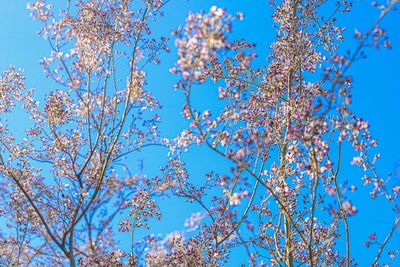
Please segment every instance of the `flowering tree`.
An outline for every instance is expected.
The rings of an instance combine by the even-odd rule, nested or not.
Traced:
[[[180,76],[175,88],[183,93],[185,100],[182,114],[191,123],[174,139],[162,139],[156,125],[161,121],[155,111],[161,107],[147,88],[146,72],[148,64],[159,63],[158,54],[164,50],[168,53],[167,38],[153,39],[149,22],[159,17],[168,1],[98,0],[66,1],[65,6],[54,6],[40,0],[28,4],[32,17],[44,24],[39,34],[47,40],[51,50],[50,56],[41,60],[45,73],[57,85],[48,94],[43,105],[38,102],[34,90],[25,88],[23,72],[12,66],[1,76],[0,173],[2,186],[1,213],[8,229],[2,229],[0,251],[12,265],[91,266],[220,266],[228,261],[231,251],[237,247],[243,248],[252,266],[355,266],[357,253],[352,251],[351,228],[347,219],[358,211],[345,192],[352,189],[341,176],[342,151],[352,149],[356,154],[352,163],[365,171],[365,191],[372,185],[371,198],[384,197],[392,204],[393,228],[382,241],[371,235],[367,243],[377,254],[372,266],[378,266],[384,250],[394,259],[399,247],[387,248],[400,222],[400,209],[396,202],[400,189],[380,177],[374,166],[379,154],[373,155],[377,142],[370,136],[368,123],[355,115],[350,109],[352,80],[347,71],[369,45],[391,47],[379,22],[395,7],[398,1],[394,0],[383,6],[377,5],[381,14],[368,32],[354,34],[359,46],[351,53],[341,54],[343,28],[337,25],[336,18],[349,12],[352,4],[345,1],[332,5],[326,1],[309,0],[305,1],[291,0],[272,3],[277,37],[267,61],[256,67],[256,46],[243,40],[230,40],[234,19],[243,19],[243,14],[229,15],[224,9],[213,7],[208,12],[190,13],[185,26],[175,31],[178,60],[172,71]],[[151,235],[139,241],[133,237],[140,227],[149,227],[149,219],[161,217],[156,201],[160,195],[181,197],[190,202],[197,203],[201,211],[193,214],[187,221],[188,230],[169,234],[164,239]],[[204,146],[230,164],[230,170],[222,174],[212,170],[201,181],[192,178],[182,155],[194,145]],[[131,154],[153,144],[169,147],[168,163],[161,168],[161,178],[132,175],[128,166],[132,160]],[[204,108],[193,105],[193,92],[198,87],[214,88],[219,92],[218,104]],[[16,134],[7,120],[10,113],[25,110],[29,121],[25,134]],[[123,251],[117,245],[116,229],[131,235],[131,251]]]
[[[26,90],[22,71],[12,67],[2,73],[0,111],[4,114],[12,111],[14,107],[25,109],[31,121],[22,140],[11,132],[4,117],[0,125],[1,153],[0,159],[2,183],[2,214],[6,219],[10,230],[3,232],[0,248],[0,254],[6,257],[15,265],[62,265],[67,262],[76,267],[76,260],[92,260],[88,265],[114,261],[114,235],[111,225],[116,223],[115,218],[121,210],[131,207],[131,216],[135,218],[135,228],[146,224],[147,217],[160,216],[150,196],[157,186],[157,181],[149,181],[142,177],[131,175],[122,161],[131,153],[158,142],[158,131],[156,125],[159,121],[158,115],[150,110],[158,109],[159,104],[145,88],[146,78],[143,70],[148,63],[157,60],[157,55],[165,46],[166,39],[158,41],[151,37],[148,20],[159,15],[163,4],[157,1],[144,2],[138,10],[133,10],[131,1],[68,1],[57,16],[54,12],[53,6],[42,1],[28,4],[32,17],[44,24],[39,34],[47,40],[52,50],[50,56],[40,61],[48,77],[54,80],[57,87],[49,92],[44,105],[35,100],[33,90]]]
[[[182,115],[191,121],[188,129],[184,130],[177,139],[176,148],[187,149],[194,144],[205,145],[232,164],[229,173],[209,173],[202,187],[196,187],[191,180],[178,151],[164,170],[164,175],[174,194],[198,203],[204,210],[201,216],[196,216],[199,226],[197,232],[183,247],[193,247],[197,252],[184,253],[172,248],[160,265],[179,264],[188,253],[194,261],[213,266],[229,257],[229,251],[236,246],[243,246],[252,265],[289,266],[353,266],[357,263],[352,253],[348,217],[355,215],[357,209],[344,193],[349,189],[341,175],[341,154],[347,144],[357,154],[351,163],[363,168],[365,185],[372,185],[371,197],[385,196],[392,204],[394,220],[393,227],[384,240],[376,242],[376,236],[369,237],[380,246],[372,265],[377,266],[383,251],[400,222],[399,207],[396,202],[400,187],[389,188],[386,181],[377,174],[374,165],[380,154],[370,157],[377,142],[370,136],[368,123],[354,114],[350,108],[352,79],[346,72],[360,56],[361,50],[369,45],[391,47],[379,23],[398,1],[391,1],[385,6],[380,6],[380,16],[368,32],[354,34],[359,44],[353,53],[339,54],[344,29],[336,26],[336,16],[350,12],[351,4],[346,1],[338,2],[326,13],[322,10],[329,4],[322,1],[294,1],[272,3],[275,10],[273,17],[276,24],[277,39],[271,46],[271,52],[266,66],[254,68],[255,46],[243,40],[229,41],[232,18],[223,9],[214,7],[207,13],[190,14],[185,27],[177,31],[178,62],[172,72],[180,75],[181,79],[176,85],[176,89],[182,91],[186,100]],[[192,92],[211,80],[219,92],[220,110],[214,106],[199,108],[192,104]],[[335,246],[342,238],[345,243],[344,249]],[[216,187],[220,189],[220,194],[208,193]],[[393,259],[396,253],[396,247],[388,252]]]

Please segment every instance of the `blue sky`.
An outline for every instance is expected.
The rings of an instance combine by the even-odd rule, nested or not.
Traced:
[[[352,107],[356,114],[370,122],[372,135],[378,140],[380,152],[382,156],[378,165],[380,174],[384,176],[390,172],[395,172],[396,166],[400,165],[400,87],[399,83],[400,41],[399,12],[396,11],[381,23],[390,35],[393,46],[392,50],[382,49],[378,51],[371,49],[367,51],[368,58],[355,64],[350,71],[354,78],[353,101]],[[39,25],[31,21],[25,8],[26,1],[10,1],[2,0],[0,11],[0,69],[5,69],[11,64],[24,69],[28,87],[36,87],[42,95],[55,85],[46,79],[38,62],[42,56],[47,56],[50,50],[45,40],[35,35]],[[272,11],[266,1],[258,0],[213,1],[205,0],[173,0],[166,8],[165,15],[155,27],[154,32],[168,35],[171,29],[183,24],[189,10],[208,10],[212,5],[225,6],[232,15],[238,11],[244,11],[245,20],[234,25],[234,38],[244,38],[258,44],[258,50],[261,60],[267,57],[269,45],[273,42],[275,36],[271,17]],[[168,69],[173,66],[176,57],[175,48],[171,53],[162,56],[162,65],[149,67],[149,86],[161,102],[164,108],[161,113],[163,122],[161,128],[166,135],[171,137],[185,127],[187,122],[181,118],[180,113],[184,100],[181,94],[171,89],[177,77],[168,73]],[[359,191],[354,194],[354,202],[359,211],[356,217],[350,219],[350,225],[358,225],[353,232],[353,250],[355,255],[361,255],[360,266],[367,266],[371,257],[362,245],[366,231],[374,229],[379,234],[386,233],[392,222],[392,217],[382,213],[382,202],[376,201],[367,206],[362,206],[369,194]],[[165,233],[175,229],[182,229],[184,221],[196,207],[188,205],[183,207],[178,200],[164,200],[161,205],[164,217],[162,222],[155,224],[152,231]],[[352,15],[338,22],[346,26],[347,37],[351,36],[356,28],[366,30],[379,13],[366,1],[356,2]],[[209,170],[217,168],[224,169],[226,164],[204,149],[196,148],[186,156],[192,175],[200,177]],[[137,157],[144,159],[144,172],[149,175],[159,175],[159,166],[165,165],[165,152],[158,149],[149,149]],[[343,175],[355,184],[360,185],[361,173],[349,165],[343,169]],[[197,101],[206,101],[215,94],[205,89]],[[17,129],[24,129],[19,119],[9,122]],[[348,38],[345,48],[354,49],[355,43]],[[393,182],[400,184],[400,178],[393,174]],[[400,232],[398,231],[394,240],[400,244]],[[344,157],[350,162],[352,154]],[[232,266],[238,266],[231,261]],[[239,256],[233,258],[239,260]]]

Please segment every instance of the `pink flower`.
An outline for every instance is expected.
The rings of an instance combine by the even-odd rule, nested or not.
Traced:
[[[355,215],[357,213],[357,209],[356,207],[352,205],[350,201],[347,201],[343,203],[343,209],[349,217],[350,216]]]

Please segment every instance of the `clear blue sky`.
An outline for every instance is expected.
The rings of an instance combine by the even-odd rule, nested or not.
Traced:
[[[389,172],[393,172],[400,161],[400,98],[399,68],[400,58],[400,15],[398,11],[387,18],[382,24],[389,33],[393,46],[392,50],[381,49],[381,51],[369,50],[367,59],[359,62],[350,70],[354,77],[353,102],[353,110],[370,123],[373,136],[378,139],[379,147],[382,157],[378,165],[380,173],[384,176]],[[39,61],[40,57],[48,55],[50,49],[45,41],[36,35],[39,25],[31,21],[25,8],[27,1],[3,0],[0,7],[0,70],[5,69],[11,64],[25,69],[28,87],[35,87],[43,94],[54,85],[44,77]],[[274,40],[275,33],[272,27],[271,10],[265,0],[237,0],[233,1],[225,0],[216,1],[204,0],[172,0],[166,9],[165,17],[161,19],[162,23],[157,25],[154,31],[168,35],[171,29],[183,24],[189,10],[197,11],[201,9],[208,10],[212,5],[225,6],[232,15],[237,11],[244,11],[245,20],[234,25],[234,37],[243,37],[258,44],[260,58],[266,58],[269,44]],[[184,100],[181,94],[172,90],[176,77],[168,73],[168,69],[172,66],[176,57],[175,49],[172,49],[172,54],[162,56],[162,65],[149,68],[149,86],[165,107],[161,113],[163,122],[162,129],[166,135],[171,137],[186,126],[186,121],[181,118],[180,111]],[[370,205],[363,206],[368,195],[359,191],[354,194],[354,204],[358,207],[359,213],[349,221],[351,225],[359,225],[353,232],[353,253],[358,256],[361,267],[371,262],[369,251],[363,248],[362,244],[369,229],[373,229],[378,233],[387,233],[393,218],[382,213],[381,202],[374,202]],[[163,220],[153,226],[152,232],[164,233],[177,229],[182,229],[184,221],[194,209],[194,206],[181,206],[181,202],[174,200],[166,200],[162,202]],[[227,165],[204,149],[195,149],[186,156],[192,175],[201,177],[206,171],[217,168],[222,169]],[[354,12],[341,22],[346,26],[348,36],[352,35],[355,28],[366,29],[378,15],[367,0],[355,4]],[[165,165],[165,153],[151,149],[138,156],[144,159],[144,172],[149,175],[159,175],[159,166]],[[360,185],[360,172],[349,165],[342,174],[355,184]],[[213,94],[206,91],[198,101],[206,101]],[[17,117],[11,124],[22,130],[23,125],[18,124],[19,121]],[[351,41],[344,45],[351,49],[355,47],[355,43]],[[400,245],[400,231],[395,235],[395,241]],[[235,260],[245,263],[244,258],[236,255]],[[394,174],[393,181],[400,184],[400,178]],[[345,159],[349,162],[353,155],[346,155]],[[231,266],[238,266],[232,260]],[[199,162],[199,158],[205,158]]]

